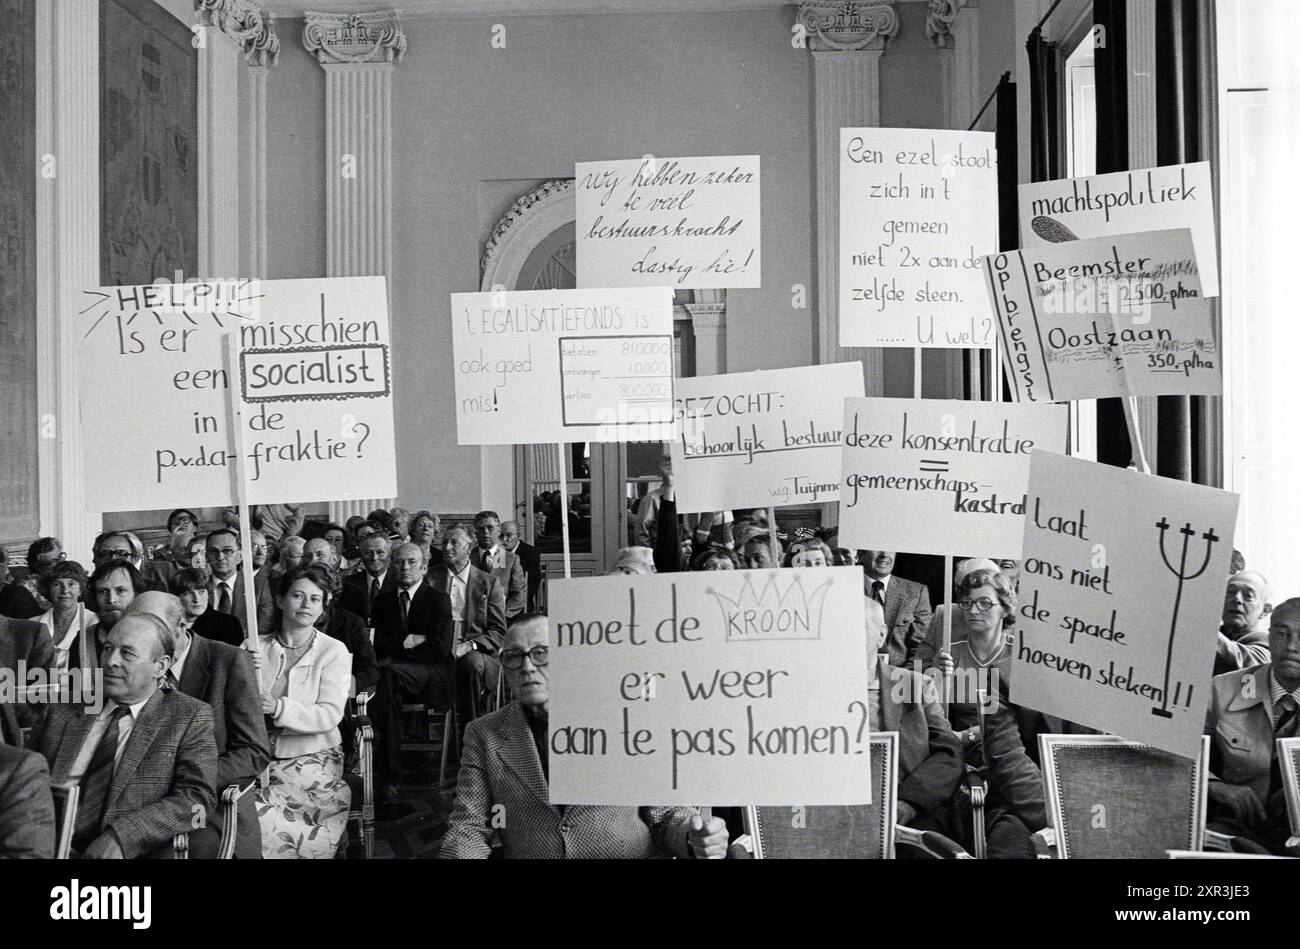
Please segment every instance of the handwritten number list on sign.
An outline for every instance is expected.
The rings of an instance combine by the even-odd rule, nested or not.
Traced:
[[[861,573],[856,567],[589,578],[551,582],[549,753],[551,803],[637,806],[679,804],[862,804],[870,801],[868,738],[868,673]]]
[[[839,343],[843,346],[952,347],[993,347],[995,327],[992,310],[983,286],[982,257],[996,250],[997,168],[992,133],[912,129],[843,128],[840,143],[840,242]]]
[[[1209,695],[1224,584],[1231,555],[1239,496],[1212,488],[1133,472],[1046,452],[1033,453],[1025,519],[1017,647],[1012,661],[1011,702],[1189,757],[1198,753]]]

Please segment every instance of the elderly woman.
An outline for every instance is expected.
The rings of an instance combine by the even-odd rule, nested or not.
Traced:
[[[834,557],[830,548],[822,539],[815,537],[805,537],[793,541],[783,563],[783,567],[827,567],[832,565]]]
[[[82,566],[74,561],[60,561],[38,579],[42,594],[53,606],[38,618],[55,645],[55,669],[68,670],[71,664],[85,665],[80,660],[95,653],[90,645],[92,630],[97,620],[96,614],[85,608],[84,597],[89,585],[89,578]]]
[[[279,581],[277,602],[281,612],[281,628],[259,638],[257,662],[273,755],[266,784],[258,790],[257,804],[265,858],[333,858],[345,831],[351,796],[343,777],[344,759],[339,728],[350,687],[351,657],[343,644],[319,629],[329,604],[332,580],[326,567],[308,564],[289,571]]]
[[[651,548],[642,546],[631,546],[620,549],[615,563],[607,574],[648,575],[656,573],[654,561],[654,552]]]
[[[409,533],[410,541],[420,547],[431,567],[442,562],[441,544],[442,540],[442,531],[439,516],[427,510],[421,510],[411,517]]]

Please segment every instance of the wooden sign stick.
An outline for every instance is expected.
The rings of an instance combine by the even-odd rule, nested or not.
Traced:
[[[568,513],[566,447],[566,443],[557,443],[559,462],[558,472],[560,492],[560,508],[562,543],[565,578],[571,579],[570,535]]]
[[[942,651],[951,655],[952,616],[953,606],[952,597],[953,579],[953,556],[945,553],[943,578],[944,586],[944,620],[942,636]],[[952,680],[945,672],[943,676],[942,687],[943,699],[945,706],[949,703],[950,687]]]
[[[234,442],[233,491],[239,514],[241,561],[246,620],[246,637],[244,647],[250,651],[257,651],[260,631],[257,622],[257,599],[253,569],[250,510],[248,500],[244,433],[241,410],[237,331],[225,334],[224,341],[227,370],[227,384],[228,404]]]
[[[1125,418],[1132,449],[1132,459],[1138,470],[1145,474],[1152,474],[1148,464],[1136,419],[1135,401],[1134,397],[1126,396],[1121,399]]]
[[[777,527],[775,511],[775,507],[770,507],[766,510],[769,523],[769,542],[774,565],[776,567],[781,567],[781,557],[779,541],[777,535]]]

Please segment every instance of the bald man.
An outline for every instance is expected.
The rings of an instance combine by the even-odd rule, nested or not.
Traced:
[[[1272,608],[1268,583],[1262,575],[1254,571],[1243,570],[1232,575],[1228,580],[1214,664],[1215,676],[1267,662],[1270,658],[1268,624]]]

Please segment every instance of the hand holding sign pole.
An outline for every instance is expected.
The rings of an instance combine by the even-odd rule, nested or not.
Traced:
[[[251,524],[246,467],[245,428],[240,405],[241,382],[238,338],[235,333],[227,333],[223,340],[228,383],[227,388],[231,431],[234,442],[232,473],[232,493],[239,513],[241,561],[244,579],[243,587],[246,623],[245,650],[257,652],[259,635],[256,585],[254,581],[251,542]]]

